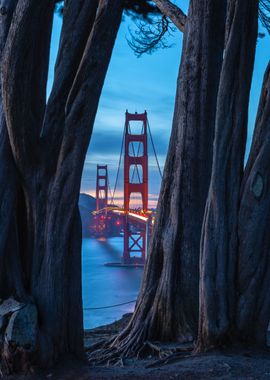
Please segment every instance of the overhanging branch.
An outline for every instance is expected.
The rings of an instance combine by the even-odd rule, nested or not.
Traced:
[[[181,32],[184,32],[185,25],[187,17],[183,11],[177,6],[170,1],[168,0],[153,0],[159,9],[164,15],[165,16],[169,18]]]
[[[133,33],[130,29],[131,40],[127,39],[128,44],[134,52],[137,57],[139,57],[145,53],[151,54],[152,53],[159,48],[167,48],[171,46],[167,42],[165,37],[166,33],[171,34],[172,28],[168,19],[163,15],[162,18],[157,20],[150,23],[146,23],[141,22],[136,24],[138,29]]]

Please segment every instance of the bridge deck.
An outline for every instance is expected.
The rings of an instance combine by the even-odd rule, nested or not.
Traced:
[[[152,213],[153,212],[149,210],[147,213],[148,214],[138,212],[130,211],[127,212],[123,209],[115,207],[116,208],[110,207],[106,207],[108,208],[104,208],[98,211],[94,211],[93,214],[96,215],[106,214],[112,212],[112,213],[120,216],[121,215],[127,215],[129,218],[134,220],[135,221],[140,222],[144,224],[146,224],[150,218]]]

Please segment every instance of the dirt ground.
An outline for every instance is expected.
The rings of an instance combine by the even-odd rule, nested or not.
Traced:
[[[66,359],[53,370],[25,375],[8,377],[8,380],[97,380],[101,380],[105,379],[120,380],[125,379],[132,380],[144,380],[148,379],[163,380],[177,379],[190,380],[217,379],[227,380],[231,379],[240,380],[253,380],[257,379],[270,380],[270,352],[264,351],[252,351],[247,348],[240,350],[216,352],[200,355],[184,354],[176,361],[169,364],[158,365],[150,367],[148,366],[157,363],[157,357],[150,356],[145,360],[127,360],[121,365],[114,366],[90,367],[87,361],[83,362],[77,362]],[[100,340],[111,336],[116,333],[125,326],[131,315],[125,315],[123,319],[107,326],[103,326],[85,332],[85,343],[86,349],[92,344]]]
[[[87,380],[103,380],[111,379],[118,380],[122,379],[137,380],[153,379],[160,380],[178,379],[189,380],[218,379],[227,380],[231,379],[238,380],[253,380],[257,379],[270,380],[270,353],[252,353],[247,351],[242,353],[213,353],[205,355],[191,357],[166,366],[149,369],[145,368],[151,361],[149,360],[130,362],[124,367],[101,367],[91,368],[85,363],[66,361],[53,370],[26,376],[14,376],[9,378],[9,380]]]

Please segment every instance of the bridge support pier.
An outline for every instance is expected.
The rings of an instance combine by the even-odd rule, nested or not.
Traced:
[[[124,245],[123,264],[132,264],[136,265],[145,263],[146,254],[147,240],[147,230],[146,226],[140,227],[140,231],[132,232],[131,227],[127,219],[124,224]]]

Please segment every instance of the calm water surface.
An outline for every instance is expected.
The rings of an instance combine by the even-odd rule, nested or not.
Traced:
[[[121,257],[123,248],[123,237],[116,237],[107,239],[83,239],[82,251],[83,285],[83,300],[84,308],[93,308],[113,305],[130,301],[136,299],[139,289],[143,271],[143,268],[137,268],[105,267],[103,263],[112,262],[119,262]],[[97,310],[84,310],[84,327],[87,329],[110,323],[118,319],[124,314],[134,310],[135,303],[113,308]]]

